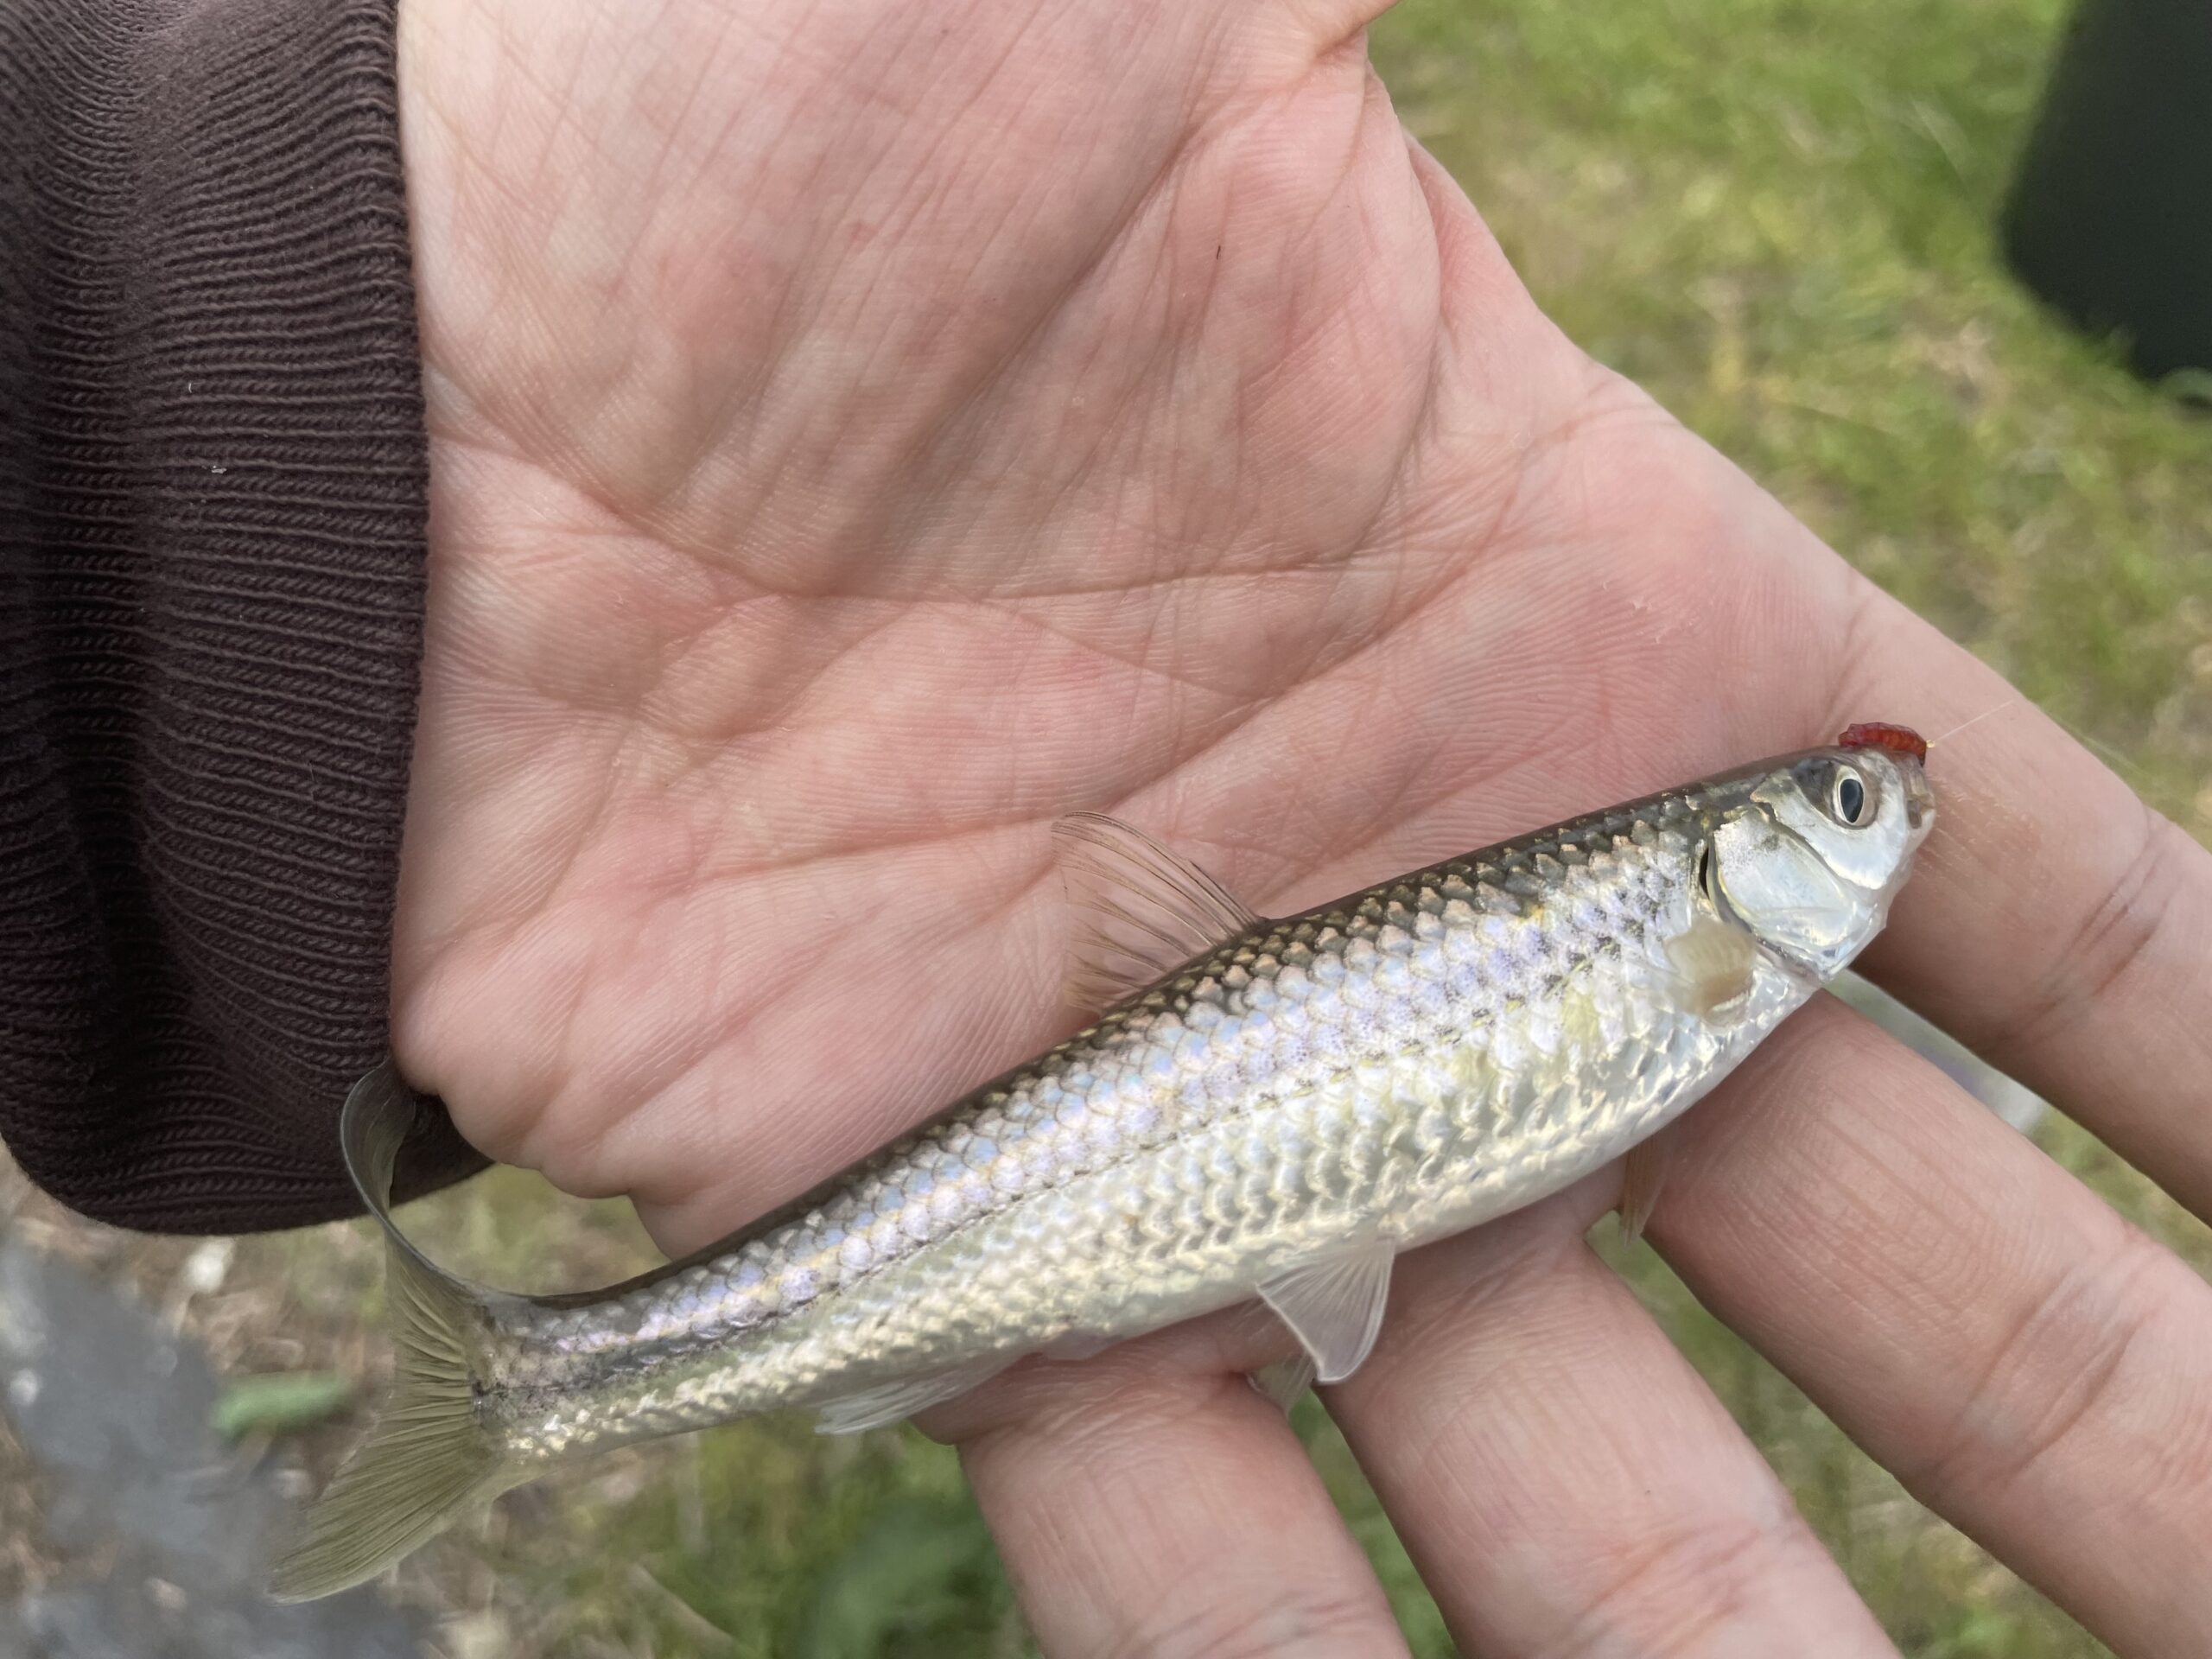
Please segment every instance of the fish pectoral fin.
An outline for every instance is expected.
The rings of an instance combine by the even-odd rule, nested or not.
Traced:
[[[831,1435],[856,1433],[899,1422],[934,1405],[953,1399],[975,1389],[1013,1362],[996,1356],[945,1370],[904,1378],[830,1400],[821,1407],[816,1432]]]
[[[1096,1012],[1162,979],[1179,966],[1258,925],[1261,919],[1198,866],[1169,851],[1141,830],[1103,814],[1078,813],[1060,818],[1053,827],[1063,880],[1074,918],[1064,991],[1068,1002],[1087,1012]]]
[[[1250,1374],[1248,1379],[1253,1388],[1287,1414],[1314,1382],[1316,1373],[1315,1363],[1311,1355],[1302,1351],[1296,1355],[1271,1363]]]
[[[1378,1240],[1357,1243],[1292,1268],[1261,1281],[1260,1296],[1292,1331],[1313,1361],[1315,1381],[1333,1384],[1351,1376],[1365,1359],[1377,1337],[1387,1299],[1394,1251],[1388,1243]]]
[[[1748,931],[1710,914],[1700,914],[1686,931],[1667,941],[1665,948],[1682,1004],[1702,1018],[1711,1020],[1738,1011],[1754,988],[1759,952],[1758,943]]]
[[[1642,1235],[1656,1204],[1665,1173],[1666,1160],[1654,1140],[1646,1140],[1630,1148],[1623,1161],[1622,1192],[1618,1206],[1622,1240],[1632,1246]]]

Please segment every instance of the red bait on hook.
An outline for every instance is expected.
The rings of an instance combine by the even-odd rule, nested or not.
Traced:
[[[1846,749],[1881,748],[1908,755],[1924,763],[1929,747],[1927,741],[1910,728],[1889,723],[1869,722],[1854,724],[1847,728],[1838,740],[1838,746]]]

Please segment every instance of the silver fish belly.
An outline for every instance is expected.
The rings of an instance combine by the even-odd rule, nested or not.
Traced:
[[[1620,1156],[1707,1092],[1877,931],[1933,812],[1918,758],[1835,747],[1767,762],[1427,868],[1286,920],[1253,918],[1200,873],[1123,827],[1092,819],[1084,843],[1098,912],[1137,927],[1138,944],[1099,939],[1084,964],[1104,986],[1180,961],[1078,1033],[792,1205],[699,1255],[598,1296],[526,1300],[432,1282],[430,1323],[454,1331],[479,1462],[468,1495],[495,1490],[592,1450],[791,1406],[822,1408],[830,1427],[856,1428],[906,1415],[1031,1353],[1081,1351],[1255,1297],[1277,1308],[1327,1381],[1357,1365],[1374,1336],[1393,1255],[1528,1205]],[[318,1594],[348,1552],[328,1546],[291,1588]],[[394,1273],[435,1271],[399,1247]]]

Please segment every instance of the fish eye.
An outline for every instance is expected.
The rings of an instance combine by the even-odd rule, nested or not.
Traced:
[[[1842,823],[1855,826],[1861,822],[1866,805],[1866,790],[1863,780],[1856,770],[1847,766],[1838,766],[1829,790],[1831,813]]]

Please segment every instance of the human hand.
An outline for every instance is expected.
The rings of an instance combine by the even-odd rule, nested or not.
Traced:
[[[1116,810],[1196,855],[1260,908],[1290,909],[1455,850],[1879,716],[1939,733],[2005,700],[1999,681],[1861,581],[1738,474],[1544,322],[1455,187],[1402,137],[1338,0],[941,8],[833,0],[769,9],[671,0],[642,26],[631,3],[408,0],[402,79],[434,450],[433,604],[395,966],[397,1052],[483,1148],[582,1192],[629,1192],[673,1251],[725,1232],[1057,1035],[1061,913],[1046,825],[1069,810]],[[2131,1656],[2189,1651],[2212,1618],[2212,1291],[1921,1063],[1829,1002],[1800,1015],[1675,1131],[1651,1236],[1697,1292],[1911,1485]],[[1376,1356],[1327,1398],[1464,1646],[1478,1653],[1879,1653],[1884,1639],[1726,1414],[1581,1238],[1613,1193],[1602,1181],[1402,1262]],[[1942,817],[1871,966],[1902,994],[2082,1119],[2201,1213],[2212,1212],[2212,861],[2036,715],[1988,719],[1932,760]],[[1391,1652],[1388,1608],[1282,1419],[1240,1380],[1288,1339],[1255,1312],[1166,1332],[1080,1365],[1027,1365],[930,1420],[957,1440],[1048,1652]]]

